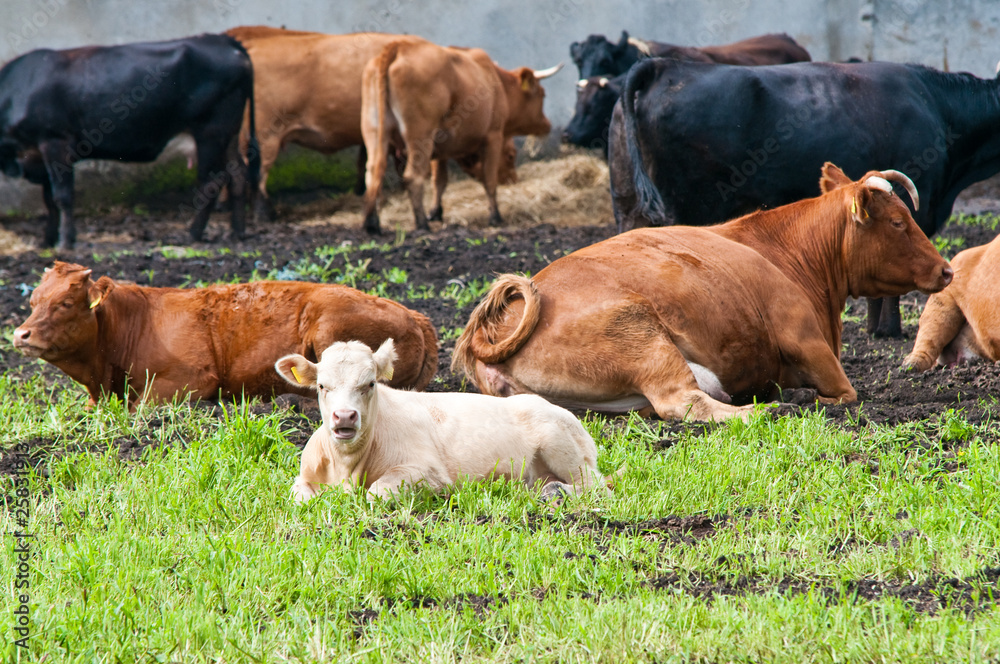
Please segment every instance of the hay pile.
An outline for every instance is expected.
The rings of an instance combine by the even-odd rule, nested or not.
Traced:
[[[602,159],[589,153],[572,152],[557,159],[524,163],[517,168],[519,182],[498,187],[498,205],[506,226],[525,227],[546,223],[561,227],[614,223],[609,186],[608,167]],[[479,229],[488,227],[488,205],[484,189],[480,183],[464,176],[451,177],[443,199],[445,223]],[[405,190],[385,195],[380,209],[380,218],[384,229],[390,230],[400,226],[407,231],[414,228],[412,210]],[[359,200],[348,204],[324,221],[335,224],[360,227],[362,223]],[[433,184],[429,181],[425,189],[425,210],[429,211],[433,205]]]
[[[33,247],[29,244],[23,241],[20,236],[15,233],[4,228],[0,228],[0,255],[16,255],[33,249]]]

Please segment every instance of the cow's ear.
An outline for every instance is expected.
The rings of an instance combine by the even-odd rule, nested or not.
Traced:
[[[102,276],[97,282],[90,285],[88,289],[88,296],[89,308],[93,310],[100,306],[106,299],[108,295],[115,287],[115,282],[110,278],[106,276]],[[89,278],[90,269],[85,276]]]
[[[381,380],[388,381],[392,379],[393,373],[393,366],[397,358],[393,339],[390,338],[385,340],[374,354],[373,358],[376,365],[376,379]]]
[[[578,42],[573,42],[570,47],[571,58],[577,65],[579,68],[581,61],[582,57],[582,45]]]
[[[533,89],[538,87],[538,83],[533,71],[529,68],[525,67],[520,71],[519,76],[521,90],[526,93],[530,93]]]
[[[842,169],[830,162],[825,162],[821,170],[820,187],[822,193],[827,193],[852,182]]]
[[[868,225],[871,220],[869,209],[872,203],[873,196],[873,192],[866,187],[862,186],[856,189],[852,196],[850,196],[848,204],[848,213],[853,221],[861,225]]]
[[[618,46],[619,49],[627,49],[629,42],[629,36],[628,32],[623,30],[621,36]]]
[[[276,361],[275,366],[277,373],[289,383],[296,386],[314,388],[316,384],[317,374],[317,365],[311,362],[301,355],[297,354],[290,354],[282,357]]]

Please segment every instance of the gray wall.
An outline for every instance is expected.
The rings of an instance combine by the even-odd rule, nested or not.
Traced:
[[[1000,53],[1000,3],[996,0],[751,0],[657,0],[608,2],[597,0],[379,0],[367,3],[335,0],[67,0],[1,0],[0,5],[0,62],[35,48],[121,43],[172,38],[246,24],[284,25],[289,28],[335,33],[365,30],[417,34],[439,43],[483,47],[503,66],[543,68],[564,60],[568,70],[547,81],[546,112],[556,126],[564,125],[573,114],[576,73],[568,57],[569,44],[594,32],[616,38],[624,28],[637,37],[689,45],[720,44],[767,32],[787,32],[809,50],[815,60],[872,59],[922,63],[942,69],[992,76]],[[0,177],[0,209],[37,205],[37,198]]]

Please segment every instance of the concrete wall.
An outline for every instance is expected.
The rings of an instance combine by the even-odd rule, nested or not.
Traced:
[[[576,73],[569,60],[568,45],[594,32],[616,38],[624,28],[636,37],[690,45],[720,44],[767,32],[787,32],[811,52],[815,60],[872,59],[922,63],[943,69],[991,76],[1000,54],[1000,2],[990,0],[802,0],[792,3],[785,0],[520,0],[375,0],[367,3],[338,0],[300,0],[296,2],[262,0],[5,0],[0,5],[0,62],[35,48],[121,43],[172,38],[246,24],[284,25],[289,28],[335,33],[365,30],[417,34],[439,43],[483,47],[504,67],[529,66],[540,69],[565,60],[568,70],[547,81],[546,111],[555,126],[564,125],[573,114]],[[39,199],[0,177],[0,210],[37,205]]]

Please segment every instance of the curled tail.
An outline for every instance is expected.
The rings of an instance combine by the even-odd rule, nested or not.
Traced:
[[[475,308],[463,333],[456,343],[451,366],[453,371],[461,371],[471,380],[475,381],[475,366],[477,361],[492,364],[503,362],[517,352],[532,334],[539,320],[541,304],[539,295],[533,282],[526,277],[507,274],[499,276],[481,303]],[[508,337],[499,340],[495,339],[498,324],[502,321],[511,302],[519,298],[523,299],[525,304],[521,319],[513,333]]]
[[[427,316],[411,311],[411,316],[417,324],[423,334],[424,346],[423,361],[419,375],[413,385],[413,389],[423,391],[431,381],[438,369],[438,342],[435,330]]]
[[[626,143],[636,191],[637,201],[636,214],[646,218],[653,225],[664,225],[666,221],[666,214],[662,197],[650,178],[646,170],[639,140],[635,103],[636,96],[639,92],[644,91],[655,77],[657,68],[655,60],[642,60],[629,70],[622,96]]]

